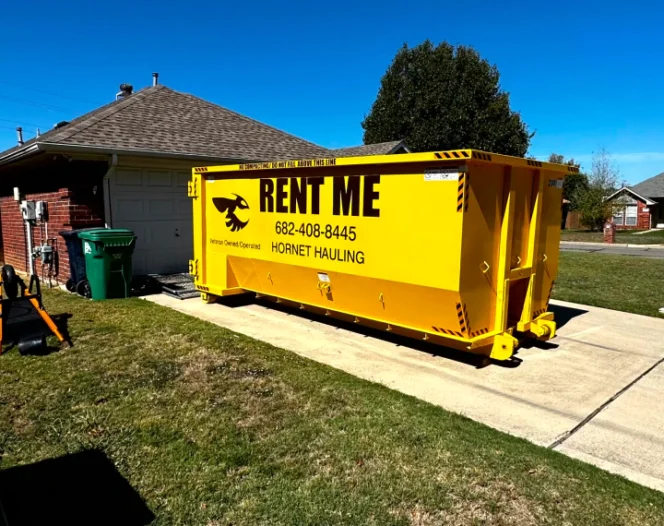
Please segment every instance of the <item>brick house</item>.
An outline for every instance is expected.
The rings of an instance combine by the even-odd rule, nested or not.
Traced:
[[[67,123],[61,123],[53,129],[0,154],[0,218],[5,262],[23,271],[27,268],[24,227],[17,202],[13,198],[13,187],[19,187],[24,198],[49,202],[48,234],[42,229],[34,229],[36,243],[53,237],[59,261],[59,275],[63,278],[68,275],[68,258],[63,240],[57,235],[58,231],[96,226],[133,229],[138,237],[134,258],[134,274],[185,272],[192,252],[192,211],[186,190],[192,166],[248,162],[270,159],[308,158],[397,153],[408,150],[401,141],[365,146],[352,149],[329,150],[191,95],[178,92],[156,83],[156,77],[154,85],[134,93],[129,87],[114,101]]]
[[[606,199],[618,203],[614,208],[613,219],[618,230],[641,230],[655,228],[664,228],[664,173],[631,187],[623,187]]]

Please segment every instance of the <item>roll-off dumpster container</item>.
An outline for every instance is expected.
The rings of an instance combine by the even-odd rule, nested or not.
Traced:
[[[556,326],[548,304],[558,267],[563,177],[578,170],[574,167],[469,150],[362,157],[306,159],[194,168],[188,191],[193,200],[194,234],[194,256],[189,269],[204,300],[250,291],[354,322],[487,355],[499,360],[510,358],[522,335],[547,340],[555,335]]]

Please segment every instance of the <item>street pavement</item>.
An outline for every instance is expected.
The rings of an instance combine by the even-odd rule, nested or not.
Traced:
[[[596,465],[647,486],[664,491],[664,320],[582,305],[552,301],[551,308],[559,325],[558,336],[545,344],[523,346],[512,361],[483,367],[469,354],[336,321],[279,305],[247,301],[237,304],[205,304],[199,299],[179,300],[162,294],[149,296],[145,299],[247,335],[464,415],[500,430]]]
[[[616,255],[631,256],[651,258],[664,258],[664,246],[658,245],[636,245],[614,244],[614,245],[598,243],[576,242],[563,242],[559,243],[561,251],[567,251],[588,253]]]

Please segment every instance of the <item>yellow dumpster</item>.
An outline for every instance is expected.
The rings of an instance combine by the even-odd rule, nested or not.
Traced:
[[[339,318],[503,360],[510,358],[521,337],[529,336],[545,340],[555,336],[556,324],[547,308],[558,265],[563,180],[566,174],[579,171],[573,167],[471,150],[458,150],[414,154],[293,160],[194,168],[188,192],[193,201],[194,257],[189,267],[204,301],[211,302],[221,296],[251,292]]]

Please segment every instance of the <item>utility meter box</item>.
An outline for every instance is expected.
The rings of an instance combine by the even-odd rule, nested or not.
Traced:
[[[573,167],[471,150],[459,150],[425,153],[342,158],[306,159],[194,168],[188,195],[193,199],[194,256],[189,269],[204,300],[250,291],[354,322],[503,359],[509,358],[518,344],[517,333],[547,340],[555,335],[556,325],[547,307],[558,268],[563,177],[578,170]]]
[[[36,221],[36,205],[35,201],[26,200],[21,202],[20,207],[23,219],[27,221]]]
[[[35,204],[35,212],[36,220],[44,222],[48,221],[48,202],[44,201],[37,201]]]

